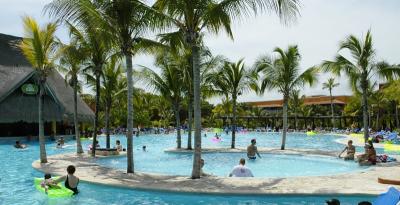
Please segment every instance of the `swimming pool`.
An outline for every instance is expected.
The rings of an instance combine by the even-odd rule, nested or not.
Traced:
[[[310,156],[279,154],[262,154],[262,158],[255,160],[247,160],[246,164],[252,171],[255,177],[284,177],[307,176],[317,176],[337,174],[353,171],[358,171],[365,170],[365,167],[360,167],[357,163],[346,161],[331,157],[319,156]],[[192,154],[186,153],[166,153],[162,154],[152,151],[145,153],[137,153],[135,159],[138,163],[136,163],[136,170],[142,172],[149,172],[161,174],[176,175],[190,175],[192,163]],[[233,166],[237,165],[240,158],[246,158],[246,153],[204,153],[202,156],[206,163],[203,169],[206,173],[218,176],[227,176],[230,172]],[[101,158],[96,161],[104,166],[126,170],[126,157],[113,157],[111,158]]]
[[[26,150],[17,150],[12,147],[13,141],[2,141],[0,144],[0,158],[3,165],[0,174],[0,204],[85,204],[89,205],[112,204],[215,204],[274,204],[278,205],[310,204],[322,205],[326,199],[335,197],[341,200],[343,204],[354,204],[362,200],[373,200],[374,196],[286,196],[282,195],[262,196],[243,196],[221,195],[210,195],[188,194],[157,192],[143,191],[96,185],[88,183],[81,183],[80,186],[81,193],[76,197],[68,199],[49,199],[44,195],[35,190],[33,183],[33,177],[42,177],[43,173],[38,172],[31,167],[31,163],[39,157],[39,148],[37,143],[29,143],[29,148]],[[156,150],[163,152],[162,147],[171,147],[175,146],[175,136],[171,134],[163,137],[157,136],[145,136],[134,139],[135,145],[135,165],[139,166],[141,162],[138,159],[142,145],[147,145],[149,151]],[[55,149],[55,142],[48,142],[47,147],[48,154],[51,155],[66,152],[73,152],[76,147],[70,146],[63,149]],[[205,146],[215,146],[212,142],[203,139]],[[116,136],[111,139],[121,139],[125,144],[124,136]],[[261,136],[257,136],[258,146],[262,143]],[[85,141],[83,146],[87,147],[91,141]],[[244,139],[239,139],[246,143],[237,145],[244,146],[248,141]],[[104,145],[105,138],[100,138],[100,143]],[[66,144],[73,145],[73,141],[71,141]],[[254,136],[245,136],[249,139]],[[302,146],[308,146],[305,142]],[[292,146],[288,142],[288,147]]]

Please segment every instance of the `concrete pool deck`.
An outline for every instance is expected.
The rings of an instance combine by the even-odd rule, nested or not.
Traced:
[[[351,172],[343,174],[325,176],[277,178],[240,178],[218,177],[214,176],[193,180],[186,176],[174,176],[144,173],[128,174],[121,170],[106,167],[96,164],[96,160],[86,154],[78,155],[74,153],[64,154],[48,156],[49,163],[43,165],[38,161],[33,161],[32,166],[37,170],[55,175],[65,175],[67,165],[75,165],[77,168],[76,175],[83,181],[92,183],[119,187],[149,190],[193,193],[226,194],[262,195],[273,194],[311,194],[315,195],[338,194],[342,195],[365,194],[377,195],[387,190],[388,185],[378,183],[376,178],[400,179],[400,167],[398,162],[385,164],[380,164],[363,171]],[[334,156],[334,153],[318,151],[319,150],[288,150],[282,151],[277,149],[263,148],[259,152],[268,153],[316,155]],[[206,149],[203,151],[234,152],[243,152],[244,147],[233,150],[229,149]],[[172,149],[167,152],[178,152]],[[187,152],[187,150],[179,150],[179,152]]]

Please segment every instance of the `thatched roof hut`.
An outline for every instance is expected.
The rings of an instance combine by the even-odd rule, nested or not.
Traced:
[[[35,86],[36,82],[36,73],[18,49],[14,45],[22,38],[0,34],[0,123],[27,122],[38,122],[38,99],[37,94],[26,92],[22,87],[25,85]],[[46,91],[44,99],[44,120],[48,122],[53,121],[61,121],[65,120],[72,121],[73,117],[73,89],[65,83],[64,79],[57,71],[53,71],[47,79],[45,87]],[[82,122],[91,122],[94,117],[94,113],[86,104],[83,100],[78,97],[78,119]]]

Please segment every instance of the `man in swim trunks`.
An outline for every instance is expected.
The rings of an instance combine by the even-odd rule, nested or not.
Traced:
[[[256,143],[256,139],[252,139],[251,142],[251,146],[250,144],[247,148],[247,156],[248,158],[253,160],[256,159],[256,153],[257,155],[257,156],[261,158],[261,157],[257,149]]]
[[[229,177],[254,177],[251,171],[248,167],[245,166],[245,159],[243,158],[241,158],[239,164],[240,165],[235,166],[229,175]]]
[[[353,146],[353,142],[354,141],[350,140],[349,139],[348,144],[342,151],[339,155],[338,157],[340,158],[342,153],[346,151],[347,149],[347,153],[345,157],[344,156],[344,160],[354,160],[355,150],[355,146]]]

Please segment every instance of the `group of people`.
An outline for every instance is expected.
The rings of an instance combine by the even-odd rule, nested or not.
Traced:
[[[74,175],[74,174],[76,170],[75,166],[71,165],[70,164],[67,168],[67,175],[62,176],[56,179],[52,178],[51,174],[46,173],[44,176],[44,180],[41,183],[41,188],[42,186],[45,190],[45,194],[46,192],[47,194],[49,189],[58,189],[62,188],[58,185],[60,182],[64,182],[64,184],[65,188],[70,189],[74,194],[78,194],[79,192],[78,190],[79,178]]]
[[[123,147],[120,140],[116,140],[114,148],[115,149],[119,152],[124,152],[127,150],[124,148]],[[96,145],[96,149],[99,149],[100,147],[99,141],[97,139],[95,145]],[[148,146],[144,145],[143,144],[142,149],[145,153],[147,151],[147,147]],[[89,150],[92,150],[92,145],[89,145]]]
[[[328,205],[340,205],[340,201],[338,199],[332,198],[334,199],[327,200],[326,203]],[[363,202],[359,202],[358,205],[372,205],[372,203],[367,201],[361,201]]]
[[[377,157],[375,147],[374,149],[373,143],[372,141],[368,141],[365,145],[364,147],[365,153],[363,154],[358,155],[355,157],[356,148],[355,147],[352,140],[349,140],[346,147],[342,150],[338,156],[340,159],[341,157],[341,155],[346,151],[347,151],[345,156],[343,157],[345,161],[346,160],[354,160],[356,159],[360,165],[364,166],[371,165],[375,165],[377,161],[376,158]]]
[[[239,160],[239,164],[233,167],[232,171],[229,173],[229,177],[254,177],[253,173],[252,173],[251,169],[246,166],[245,167],[246,161],[243,157]],[[252,139],[251,142],[251,143],[247,148],[247,156],[249,160],[254,160],[257,158],[256,155],[260,158],[261,158],[261,156],[258,151],[257,148],[256,143],[256,139]],[[201,169],[200,171],[202,176],[211,176],[211,175],[204,172],[203,169],[205,163],[204,159],[201,159],[200,164],[201,165]]]

